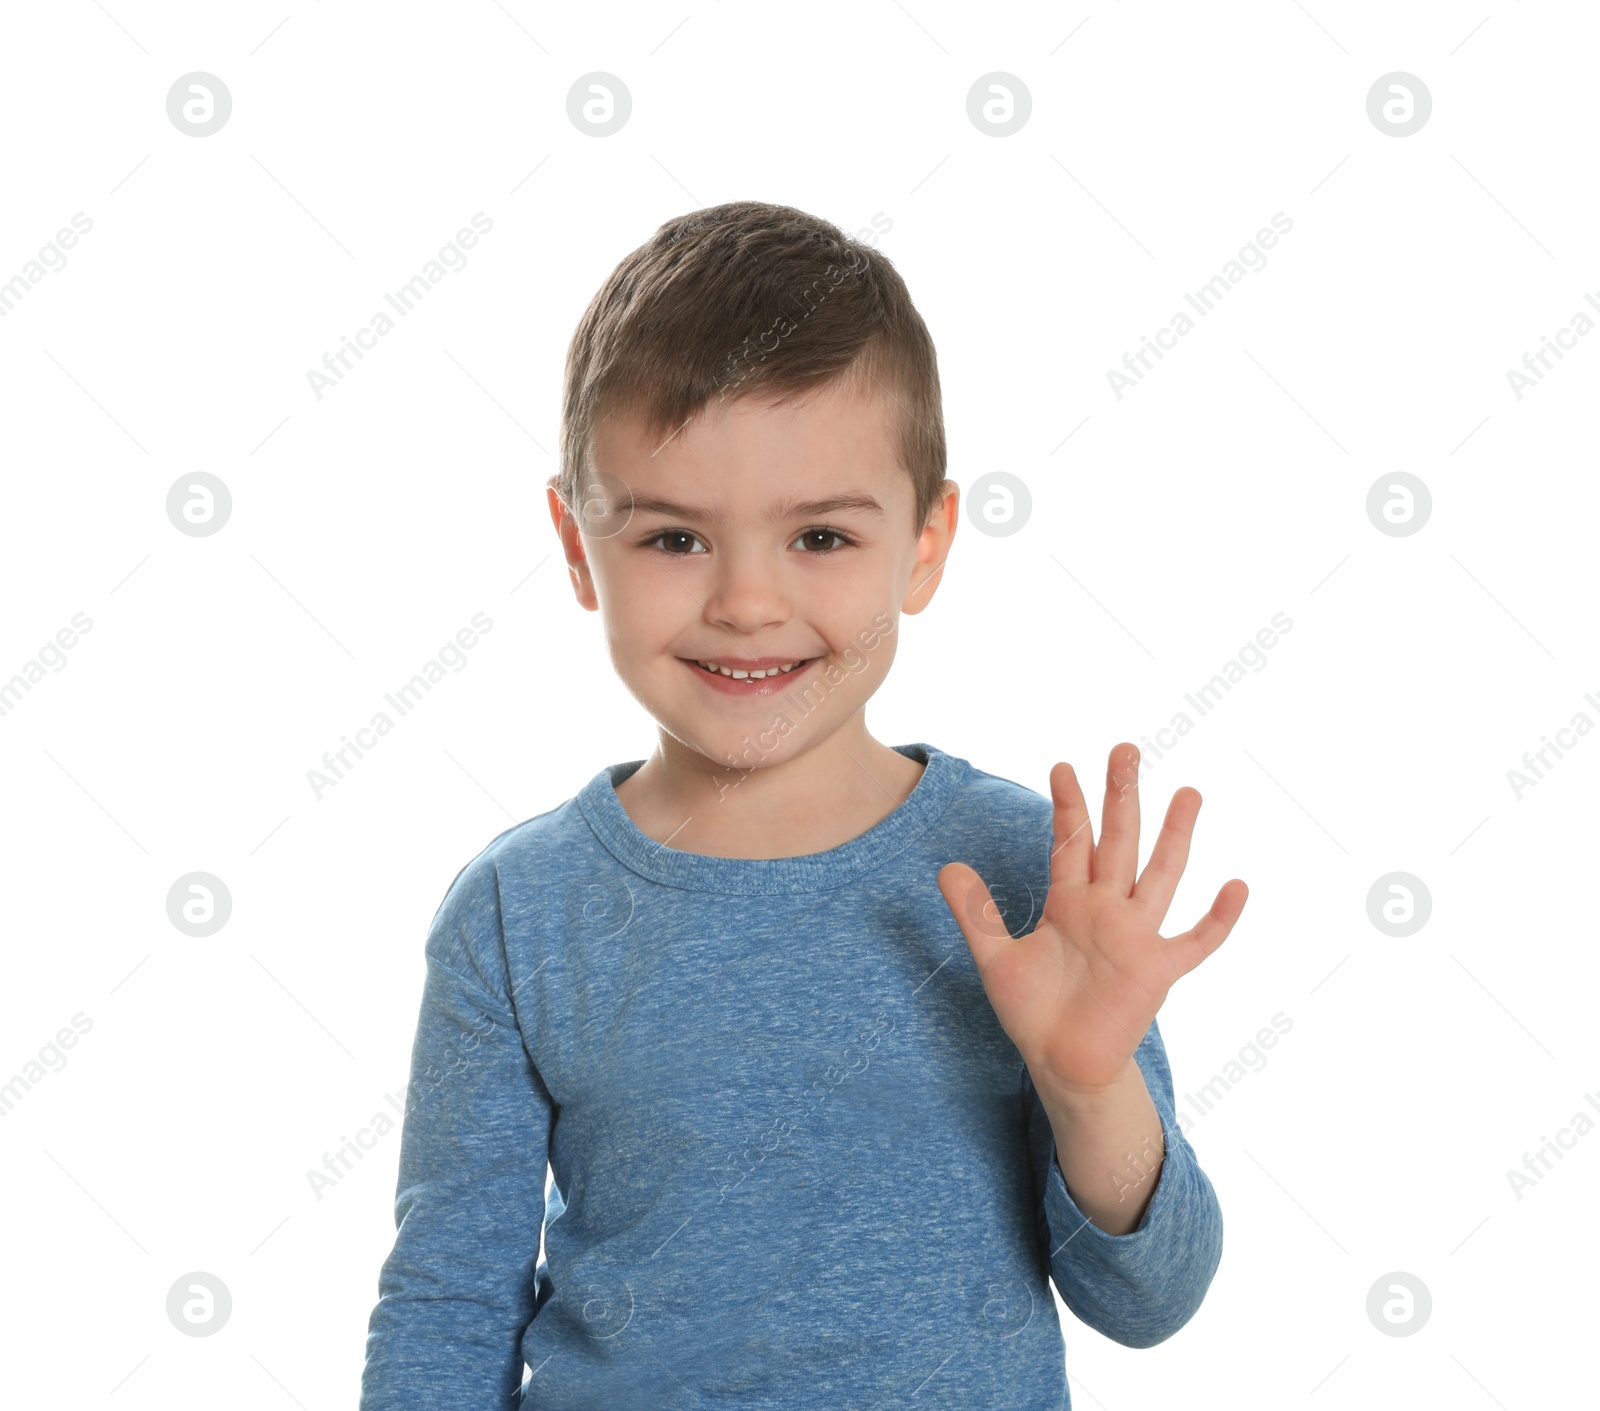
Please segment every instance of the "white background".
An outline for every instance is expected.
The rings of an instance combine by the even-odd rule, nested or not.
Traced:
[[[614,263],[673,215],[734,198],[792,203],[853,231],[890,218],[879,245],[905,277],[938,346],[954,480],[1007,470],[1030,488],[1032,520],[1005,539],[964,520],[933,608],[910,620],[868,726],[885,743],[926,741],[1043,792],[1059,758],[1097,779],[1111,745],[1160,727],[1278,611],[1294,629],[1145,779],[1146,852],[1171,790],[1194,784],[1206,800],[1172,922],[1188,926],[1231,875],[1252,887],[1234,936],[1171,994],[1160,1018],[1180,1094],[1207,1081],[1280,1010],[1293,1030],[1189,1132],[1227,1219],[1223,1265],[1192,1323],[1156,1349],[1126,1350],[1062,1314],[1075,1405],[1121,1411],[1217,1401],[1240,1407],[1544,1406],[1593,1374],[1576,1350],[1592,1326],[1596,1133],[1517,1199],[1506,1174],[1600,1093],[1593,1023],[1594,734],[1517,796],[1506,773],[1600,694],[1593,602],[1595,336],[1517,399],[1505,375],[1600,292],[1594,146],[1600,21],[1580,4],[1105,5],[598,6],[104,5],[8,7],[1,282],[21,273],[78,211],[94,228],[0,319],[5,459],[0,680],[9,679],[81,611],[94,625],[1,719],[7,935],[0,1082],[81,1012],[93,1028],[4,1115],[6,1398],[136,1406],[353,1406],[379,1266],[392,1241],[398,1131],[317,1200],[305,1174],[405,1086],[428,923],[455,873],[498,832],[569,797],[603,765],[648,755],[654,728],[611,673],[595,617],[576,607],[545,507],[567,339]],[[320,800],[306,774],[479,611],[494,621],[468,661]],[[305,376],[480,210],[494,222],[469,259],[320,401]],[[1106,376],[1279,211],[1294,222],[1267,260],[1120,400]],[[182,1337],[165,1313],[173,1281],[198,1269],[228,1285],[234,1312],[216,1337]],[[233,898],[229,924],[200,940],[168,921],[167,891],[194,870],[221,877]],[[232,518],[212,537],[182,535],[166,517],[168,488],[202,470],[228,485]],[[1396,69],[1423,79],[1434,107],[1420,132],[1397,139],[1368,120],[1368,88]],[[213,136],[188,137],[167,118],[167,90],[196,69],[228,85],[233,114]],[[1422,1280],[1434,1311],[1415,1336],[1385,1337],[1366,1315],[1368,1289],[1393,1270]],[[1394,870],[1420,877],[1433,897],[1426,927],[1394,939],[1369,922],[1367,890]],[[1366,516],[1368,487],[1399,470],[1426,482],[1434,509],[1415,535],[1384,535]],[[967,91],[991,70],[1016,75],[1033,99],[1021,131],[995,138],[968,120]],[[628,86],[632,118],[604,139],[568,121],[568,88],[596,69]]]

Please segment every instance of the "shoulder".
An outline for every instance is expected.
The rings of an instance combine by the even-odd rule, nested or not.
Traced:
[[[957,770],[962,785],[954,798],[954,808],[963,819],[982,821],[999,828],[1049,829],[1052,809],[1050,798],[1035,789],[1013,779],[983,770],[962,757],[951,755],[950,760]]]
[[[459,871],[446,897],[460,890],[481,890],[493,883],[507,896],[519,897],[584,865],[589,854],[601,851],[581,807],[582,795],[575,795],[554,807],[511,826],[492,837]]]
[[[482,967],[471,959],[484,949],[502,947],[507,929],[523,930],[530,919],[546,912],[552,894],[563,882],[595,865],[595,840],[574,798],[512,826],[494,836],[458,870],[444,893],[430,927],[427,951],[446,965]]]
[[[1021,782],[979,768],[962,759],[953,759],[962,781],[932,841],[943,861],[960,861],[972,867],[982,878],[1014,934],[1022,934],[1034,924],[1042,908],[1049,885],[1052,839],[1052,805],[1049,798]]]

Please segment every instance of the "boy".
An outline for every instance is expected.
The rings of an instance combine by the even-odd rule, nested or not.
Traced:
[[[947,480],[935,350],[898,274],[878,252],[794,208],[739,201],[670,221],[617,268],[582,317],[568,353],[560,463],[548,499],[580,605],[600,613],[614,669],[660,727],[653,756],[604,768],[572,799],[501,834],[458,874],[433,921],[400,1160],[396,1237],[368,1332],[362,1411],[426,1408],[880,1408],[891,1406],[1068,1408],[1064,1345],[1047,1278],[1082,1320],[1129,1347],[1159,1343],[1192,1317],[1221,1258],[1221,1210],[1173,1111],[1173,1085],[1154,1016],[1172,983],[1224,940],[1244,904],[1244,883],[1229,882],[1196,929],[1171,940],[1157,934],[1186,858],[1200,796],[1181,789],[1138,885],[1137,751],[1113,750],[1098,847],[1073,769],[1055,766],[1050,801],[925,743],[886,747],[867,734],[863,709],[892,664],[900,615],[927,607],[957,527],[958,486]]]

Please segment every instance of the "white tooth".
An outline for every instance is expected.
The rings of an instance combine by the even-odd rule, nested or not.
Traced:
[[[767,669],[763,671],[748,671],[734,670],[703,661],[696,661],[705,670],[717,672],[733,679],[765,679],[790,672],[800,663],[790,663],[780,667]]]

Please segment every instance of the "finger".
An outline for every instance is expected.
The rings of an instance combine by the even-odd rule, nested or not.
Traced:
[[[1071,765],[1062,761],[1051,770],[1050,779],[1053,806],[1052,813],[1053,844],[1050,860],[1050,883],[1052,887],[1060,883],[1085,883],[1089,882],[1094,845],[1091,816],[1079,782]]]
[[[1137,780],[1139,753],[1135,746],[1126,743],[1114,747],[1109,757],[1101,839],[1093,858],[1093,879],[1112,882],[1123,896],[1131,895],[1134,885],[1138,851],[1139,815]]]
[[[1135,887],[1134,897],[1150,911],[1158,927],[1168,910],[1188,858],[1193,828],[1201,803],[1201,796],[1194,788],[1184,787],[1174,794],[1150,858]]]
[[[972,954],[980,977],[1004,948],[1012,943],[1013,939],[1006,925],[1003,912],[995,903],[986,885],[976,871],[966,864],[954,862],[945,865],[936,876],[937,884],[960,928]]]
[[[1172,939],[1171,945],[1180,976],[1189,973],[1217,949],[1228,936],[1242,911],[1248,896],[1248,886],[1240,879],[1232,879],[1222,887],[1207,914],[1189,931]]]

